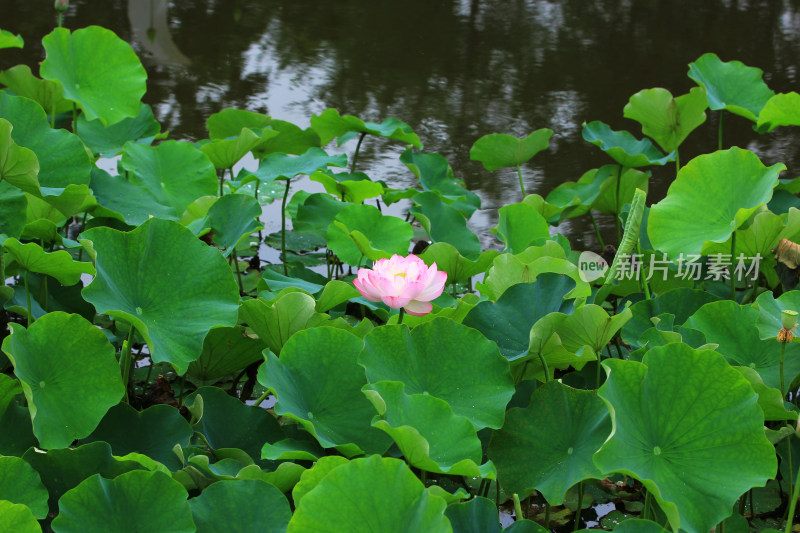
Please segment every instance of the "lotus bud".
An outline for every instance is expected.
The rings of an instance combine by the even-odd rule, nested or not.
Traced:
[[[353,282],[358,291],[367,299],[374,302],[381,301],[388,306],[395,309],[404,308],[410,315],[421,316],[431,313],[432,307],[431,301],[442,294],[448,274],[437,270],[435,261],[429,268],[424,261],[410,253],[407,257],[395,255],[388,259],[379,259],[371,269],[359,269],[357,277]]]
[[[69,0],[55,0],[54,5],[55,10],[61,12],[66,11],[69,7]]]

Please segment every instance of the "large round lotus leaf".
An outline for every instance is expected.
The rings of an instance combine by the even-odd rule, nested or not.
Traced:
[[[244,157],[249,152],[259,144],[261,143],[261,137],[255,132],[248,128],[242,128],[241,132],[235,137],[230,139],[220,139],[211,141],[204,144],[199,148],[201,152],[205,154],[217,169],[230,169]],[[274,136],[278,133],[270,130],[264,130],[270,136]]]
[[[5,500],[0,500],[0,532],[5,533],[41,533],[41,527],[29,508],[22,504],[13,503]]]
[[[336,468],[323,478],[316,487],[304,496],[289,523],[287,533],[437,533],[451,533],[452,529],[444,513],[447,504],[440,497],[431,495],[402,460],[373,456],[357,459]]]
[[[638,140],[627,131],[614,131],[606,124],[600,121],[595,121],[583,125],[582,135],[585,140],[599,147],[619,164],[625,167],[639,167],[653,165],[663,165],[674,160],[675,156],[671,153],[665,156],[655,147],[649,139]]]
[[[674,325],[682,325],[695,312],[705,304],[720,299],[706,291],[696,290],[685,288],[678,288],[666,292],[655,297],[637,302],[630,307],[632,314],[631,319],[623,325],[621,333],[622,339],[629,344],[637,343],[642,334],[653,326],[651,318],[667,313],[674,315]]]
[[[594,456],[595,463],[601,471],[622,473],[639,479],[659,503],[674,530],[682,529],[690,533],[705,533],[729,515],[737,498],[754,486],[762,486],[776,474],[777,465],[774,448],[765,437],[763,429],[764,419],[755,394],[746,379],[729,365],[720,354],[706,350],[695,350],[680,342],[652,349],[644,356],[643,363],[613,359],[604,361],[609,376],[597,394],[607,402],[614,423],[612,436]]]
[[[122,151],[125,144],[130,141],[134,141],[144,144],[150,144],[160,132],[161,126],[155,119],[151,107],[146,104],[141,104],[138,114],[134,117],[124,119],[116,124],[105,126],[101,120],[87,120],[84,114],[79,115],[78,120],[77,134],[87,146],[96,154],[106,157],[113,157]]]
[[[6,500],[12,502],[26,505],[37,519],[44,519],[48,513],[48,492],[42,484],[39,474],[27,462],[20,458],[0,456],[0,500]]]
[[[707,342],[719,344],[717,351],[733,363],[755,369],[768,387],[780,389],[780,345],[773,340],[760,340],[756,323],[760,313],[750,306],[742,306],[730,300],[723,300],[706,304],[696,312],[685,322],[685,326],[704,332]],[[792,343],[786,346],[784,362],[785,386],[789,385],[793,378],[800,373],[800,344]]]
[[[352,115],[341,116],[335,108],[328,108],[319,115],[311,115],[311,126],[319,135],[322,145],[327,145],[334,137],[340,137],[349,132],[365,133],[397,140],[405,143],[412,144],[421,150],[422,144],[409,125],[395,118],[388,118],[380,124],[372,122],[365,122]]]
[[[38,179],[39,164],[35,154],[32,150],[17,145],[11,137],[12,124],[4,119],[0,119],[0,181],[5,181],[24,191],[37,196],[41,195]]]
[[[328,227],[327,234],[328,247],[333,252],[344,262],[351,265],[358,265],[366,254],[359,247],[355,240],[357,233],[361,238],[366,240],[370,255],[369,259],[375,260],[395,254],[407,255],[413,235],[413,230],[410,224],[399,218],[382,214],[376,207],[369,205],[352,205],[341,210],[336,216],[333,223]]]
[[[98,312],[120,318],[134,325],[147,342],[153,361],[172,363],[181,375],[190,363],[201,356],[205,336],[213,326],[235,326],[238,316],[239,290],[228,264],[218,251],[199,240],[187,229],[175,222],[157,219],[151,219],[133,231],[125,233],[107,228],[94,228],[83,233],[84,238],[92,241],[97,255],[96,264],[97,276],[82,292],[85,299],[94,305]]]
[[[781,162],[767,168],[762,164],[757,155],[747,150],[734,147],[728,150],[698,156],[682,167],[664,199],[651,207],[648,222],[648,232],[652,245],[658,250],[665,253],[673,260],[680,255],[699,254],[705,241],[723,242],[759,208],[770,200],[773,188],[778,182],[778,174],[786,168]]]
[[[508,134],[491,134],[483,136],[476,141],[470,150],[470,159],[482,162],[485,168],[490,171],[505,167],[512,167],[526,163],[538,153],[548,147],[549,140],[553,133],[552,129],[542,128],[521,139]]]
[[[265,533],[284,533],[291,517],[291,511],[286,497],[274,486],[259,480],[241,480],[239,481],[222,481],[215,483],[204,489],[200,496],[193,498],[189,502],[198,533],[215,533],[220,531],[247,533],[257,531]]]
[[[611,432],[611,422],[606,405],[594,392],[574,389],[555,381],[550,381],[534,390],[529,407],[509,409],[503,428],[494,434],[489,446],[488,455],[497,466],[499,479],[506,492],[526,495],[537,489],[552,505],[561,505],[568,488],[585,479],[602,479],[605,475],[592,463],[592,456],[603,444]]]
[[[194,429],[204,435],[209,446],[214,450],[222,448],[238,448],[253,458],[261,457],[261,449],[265,442],[276,442],[286,437],[276,418],[266,410],[256,406],[248,406],[218,387],[201,387],[186,401],[186,405],[191,407],[198,396],[202,396],[203,413],[199,421],[194,425]]]
[[[433,192],[423,192],[413,197],[414,205],[408,210],[419,221],[430,237],[433,242],[447,242],[451,244],[466,258],[474,261],[479,257],[481,250],[479,239],[466,225],[466,220],[459,210],[443,201],[439,195]]]
[[[763,70],[753,67],[749,67],[738,61],[723,62],[715,53],[706,53],[689,65],[688,76],[705,89],[710,109],[715,110],[725,109],[733,113],[749,119],[755,122],[762,109],[774,93],[762,80]]]
[[[57,533],[90,533],[99,532],[132,533],[150,531],[169,533],[192,533],[196,531],[189,504],[186,500],[188,494],[182,485],[165,474],[157,471],[131,471],[110,480],[102,478],[99,474],[90,477],[62,496],[59,502],[60,514],[52,521],[52,528]]]
[[[257,381],[274,392],[278,400],[274,408],[275,413],[295,419],[314,435],[323,447],[337,447],[346,455],[356,455],[362,450],[368,453],[384,453],[391,443],[391,439],[381,431],[371,426],[371,420],[377,412],[360,390],[367,382],[363,369],[356,360],[363,346],[362,339],[342,330],[325,327],[318,327],[296,333],[284,345],[280,359],[267,351],[265,364],[259,368]]]
[[[75,261],[69,252],[62,250],[51,252],[45,252],[42,247],[35,243],[29,243],[23,244],[15,238],[8,238],[1,243],[12,259],[15,261],[25,270],[51,276],[59,281],[63,285],[73,285],[79,282],[82,274],[95,275],[95,270],[91,263]]]
[[[563,258],[557,257],[533,255],[529,257],[524,253],[519,255],[502,254],[494,258],[492,266],[487,272],[483,283],[477,284],[478,291],[492,300],[496,300],[510,287],[516,284],[534,282],[538,275],[545,273],[563,274],[575,281],[576,287],[565,297],[570,298],[588,297],[591,293],[591,286],[585,281],[581,279],[581,275],[576,265]],[[541,249],[555,248],[563,251],[559,245],[553,241],[548,241],[553,244],[542,246]]]
[[[27,329],[17,324],[9,324],[12,333],[3,341],[2,349],[14,365],[16,376],[20,379],[28,404],[35,433],[43,449],[67,447],[75,439],[84,437],[93,431],[109,409],[120,401],[124,392],[113,348],[104,333],[82,317],[61,312],[52,312],[36,321]]]
[[[783,126],[796,126],[800,125],[800,94],[794,92],[786,93],[776,94],[768,100],[758,115],[757,130],[760,133],[767,133],[773,131],[776,127]]]
[[[674,98],[667,89],[661,88],[645,89],[632,96],[623,111],[624,117],[638,121],[642,126],[642,133],[656,141],[664,151],[670,152],[674,151],[692,131],[706,120],[705,110],[708,106],[705,91],[701,88],[695,87],[687,94]]]
[[[773,339],[777,337],[778,333],[782,327],[782,311],[787,310],[800,312],[800,291],[795,290],[793,291],[785,292],[776,299],[771,291],[764,292],[755,300],[760,313],[756,323],[759,333],[760,339]]]
[[[325,456],[320,458],[314,463],[313,467],[305,471],[298,482],[292,490],[292,496],[295,507],[299,506],[300,500],[309,492],[332,470],[340,466],[349,462],[349,460],[341,456],[336,455],[334,456]]]
[[[90,159],[79,138],[75,135],[63,129],[52,129],[42,108],[35,102],[27,98],[11,95],[6,92],[0,92],[0,117],[7,119],[14,126],[10,136],[17,145],[30,149],[35,153],[39,164],[38,180],[42,188],[63,188],[70,184],[88,184],[92,167]]]
[[[399,158],[415,175],[424,191],[432,191],[445,198],[447,203],[459,211],[465,218],[469,218],[482,204],[479,196],[466,188],[463,181],[455,178],[453,170],[446,158],[440,154],[432,153],[428,154],[415,152],[410,146]],[[411,197],[417,194],[412,195],[403,197]],[[417,191],[412,189],[413,194]]]
[[[171,470],[177,470],[183,466],[178,458],[172,451],[175,445],[187,446],[194,433],[188,422],[181,416],[179,411],[173,407],[161,404],[152,406],[140,412],[126,404],[120,404],[110,409],[97,428],[84,442],[104,441],[110,444],[115,456],[122,456],[132,453],[140,453],[164,464]]]
[[[481,443],[471,422],[465,417],[456,415],[445,401],[426,394],[405,394],[404,383],[386,381],[371,384],[364,392],[379,412],[372,424],[390,435],[398,446],[406,461],[412,466],[431,472],[474,477],[494,478],[494,468],[489,464],[480,467],[482,456]]]
[[[545,273],[538,276],[534,283],[521,283],[512,286],[504,292],[497,302],[487,301],[482,302],[469,311],[462,323],[481,332],[489,339],[496,342],[501,354],[510,361],[526,356],[528,352],[531,327],[544,316],[552,312],[569,312],[573,304],[564,302],[564,296],[575,287],[575,282],[569,277],[551,273]]]
[[[332,223],[338,213],[350,204],[342,202],[325,193],[314,193],[305,198],[302,204],[298,205],[297,212],[292,221],[293,229],[298,232],[309,233],[318,237],[324,241],[326,239],[328,226]]]
[[[444,515],[449,519],[454,533],[546,533],[547,529],[532,521],[519,518],[508,528],[502,529],[498,519],[498,510],[496,504],[490,499],[478,496],[466,502],[461,502],[449,504]]]
[[[211,330],[204,340],[203,351],[201,357],[189,365],[188,373],[193,377],[206,382],[214,381],[238,371],[257,361],[261,360],[264,344],[246,335],[243,327],[234,327],[232,328],[215,328]]]
[[[38,473],[49,495],[49,509],[55,515],[58,510],[58,501],[62,495],[90,476],[97,473],[106,478],[113,478],[126,472],[144,468],[137,462],[119,460],[112,456],[111,446],[104,442],[94,442],[77,447],[52,450],[45,453],[31,449],[26,452],[23,457]]]
[[[106,124],[114,124],[128,117],[136,117],[139,111],[139,104],[146,90],[146,72],[131,46],[109,30],[98,26],[92,26],[71,32],[63,28],[56,28],[41,40],[47,54],[39,70],[43,78],[58,80],[62,84],[64,97],[78,103],[89,120],[99,119]]]
[[[211,115],[206,121],[206,127],[209,133],[209,138],[213,140],[222,139],[226,139],[239,136],[243,128],[248,128],[255,131],[261,130],[269,125],[272,120],[268,115],[249,111],[230,108],[226,108],[219,112]]]
[[[359,361],[366,369],[368,382],[393,381],[405,382],[407,394],[427,394],[447,401],[456,414],[469,418],[478,430],[485,427],[500,428],[503,423],[506,405],[512,397],[514,389],[507,361],[501,356],[495,344],[473,329],[444,318],[438,318],[409,330],[406,326],[384,326],[373,329],[364,339],[365,345]]]

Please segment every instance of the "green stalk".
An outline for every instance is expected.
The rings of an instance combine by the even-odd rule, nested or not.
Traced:
[[[424,487],[427,487],[427,471],[422,469],[421,470],[421,481]]]
[[[545,528],[549,530],[550,526],[551,514],[551,507],[549,503],[545,499],[545,515],[544,524]]]
[[[24,282],[26,294],[27,304],[27,327],[29,328],[32,322],[31,298],[28,281],[28,272],[29,271],[25,270],[24,277]]]
[[[800,483],[797,483],[792,491],[792,495],[787,518],[787,523],[785,533],[791,533],[792,529],[794,515],[797,501],[800,496]],[[751,491],[751,515],[755,515],[752,508],[752,488]],[[798,477],[800,477],[800,472],[798,472]]]
[[[677,178],[677,173],[679,172],[680,168],[680,161],[678,149],[676,147],[675,154],[676,176]]]
[[[722,138],[723,132],[723,125],[724,109],[721,109],[719,114],[718,135],[718,150],[722,150],[723,142]]]
[[[286,261],[286,207],[290,186],[291,179],[287,179],[285,191],[283,197],[281,209],[281,229],[282,227],[281,236],[281,257],[283,264],[284,275],[288,276],[288,267]]]
[[[785,439],[787,446],[788,456],[787,463],[788,461],[789,482],[789,486],[788,493],[792,493],[794,484],[792,462],[791,437]]]
[[[243,286],[240,269],[239,267],[237,253],[235,248],[233,248],[231,255],[233,258],[233,264],[234,262],[240,293],[244,294]]]
[[[588,213],[592,223],[598,240],[602,249],[606,246],[605,245],[595,218],[592,213],[590,209]]]
[[[266,390],[256,401],[254,405],[257,407],[258,406],[269,396],[270,392],[269,390]]]
[[[77,109],[76,104],[73,104],[73,118],[72,125],[73,133],[77,135]]]
[[[615,216],[615,220],[617,229],[618,243],[622,238],[622,226],[619,217],[621,210],[620,199],[621,183],[622,177],[625,171],[625,166],[620,165],[618,177],[616,185]]]
[[[526,196],[526,192],[524,187],[523,178],[521,173],[521,169],[519,164],[517,164],[517,168],[519,181],[523,198],[523,200]]]
[[[596,389],[599,389],[600,385],[601,365],[601,351],[599,350],[597,351],[596,352],[597,359],[596,380]]]
[[[736,283],[733,277],[733,268],[729,273],[731,277],[731,300],[736,301]],[[736,230],[731,235],[731,260],[736,256]]]
[[[120,363],[122,374],[122,379],[124,386],[124,390],[123,403],[129,403],[128,391],[130,378],[131,356],[131,347],[135,332],[135,327],[130,323],[130,331],[127,340],[123,342],[122,351],[120,359]]]
[[[519,497],[517,493],[513,493],[512,498],[516,516],[516,520],[522,520],[523,518],[521,506]]]
[[[579,528],[583,499],[584,491],[584,487],[582,481],[578,485],[578,499],[575,520],[574,527],[573,531],[577,531]]]
[[[402,324],[403,319],[405,314],[405,310],[402,306],[399,310],[398,321],[398,325]]]
[[[360,148],[363,141],[367,133],[366,132],[362,132],[359,138],[355,151],[353,159],[350,170],[350,174],[354,173],[359,154]]]
[[[642,514],[642,519],[650,519],[651,513],[652,501],[652,497],[649,489],[646,493],[644,507]]]
[[[784,355],[786,344],[787,343],[781,342],[779,365],[780,381],[782,399],[785,398],[785,394],[786,394],[785,390],[784,373]]]

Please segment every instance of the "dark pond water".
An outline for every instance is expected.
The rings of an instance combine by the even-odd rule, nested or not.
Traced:
[[[547,126],[555,131],[550,148],[523,168],[527,191],[545,194],[563,181],[578,179],[584,171],[612,161],[581,138],[581,124],[597,119],[640,136],[639,125],[622,117],[622,110],[631,95],[644,88],[665,87],[678,96],[695,85],[686,75],[688,64],[707,51],[763,69],[768,85],[779,93],[798,89],[800,50],[800,1],[674,0],[532,0],[274,1],[258,0],[202,1],[128,0],[76,0],[65,15],[65,26],[75,29],[93,24],[104,25],[132,43],[150,74],[146,99],[173,138],[198,139],[205,137],[205,118],[226,107],[250,108],[307,127],[311,115],[331,106],[373,122],[395,116],[415,128],[428,151],[445,155],[460,178],[482,197],[484,210],[473,217],[472,226],[489,244],[488,230],[496,223],[496,207],[520,200],[515,170],[490,173],[469,159],[469,148],[480,135],[497,132],[522,135]],[[22,62],[34,65],[43,58],[39,41],[56,20],[49,1],[0,0],[0,27],[24,35],[27,48],[0,53],[0,69]],[[800,164],[799,134],[787,127],[765,136],[755,135],[747,121],[734,116],[725,122],[726,147],[735,144],[756,151],[767,165],[781,160],[790,168],[784,177],[797,175]],[[411,173],[396,160],[401,147],[366,141],[359,162],[370,175],[398,185],[412,183]],[[716,148],[716,116],[712,117],[682,145],[681,161]],[[575,242],[574,247],[597,247],[588,219],[559,228]],[[663,195],[675,170],[655,169],[651,184],[651,202]],[[613,241],[613,220],[600,219],[604,234]]]

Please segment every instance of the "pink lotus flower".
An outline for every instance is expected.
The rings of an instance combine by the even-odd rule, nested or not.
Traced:
[[[446,272],[438,271],[435,262],[429,267],[417,256],[410,254],[406,257],[394,255],[389,259],[380,259],[374,264],[373,269],[360,268],[357,277],[353,282],[358,291],[367,299],[374,302],[381,301],[393,309],[403,308],[411,315],[422,316],[431,312],[432,308],[430,301],[438,297],[443,291],[447,277]]]

